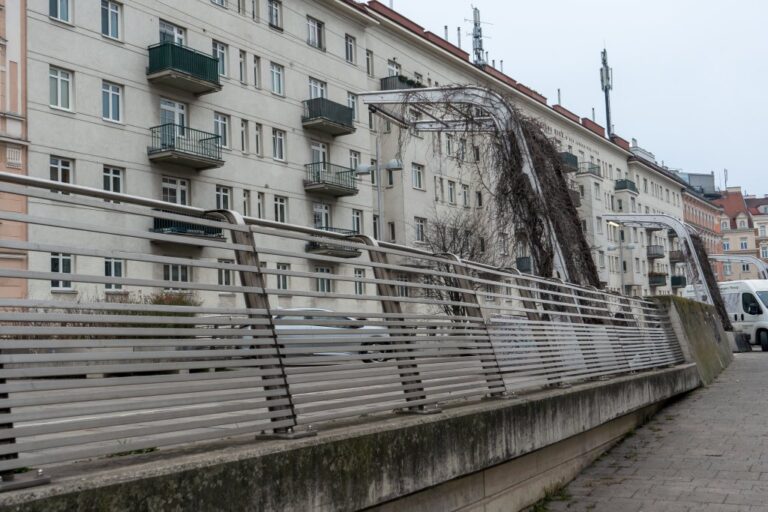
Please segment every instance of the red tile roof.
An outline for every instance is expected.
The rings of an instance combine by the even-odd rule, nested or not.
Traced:
[[[737,228],[737,223],[736,218],[741,214],[747,215],[749,227],[753,227],[751,218],[749,215],[749,209],[741,192],[733,190],[722,192],[722,197],[711,201],[715,204],[723,207],[725,215],[729,217],[732,230]]]

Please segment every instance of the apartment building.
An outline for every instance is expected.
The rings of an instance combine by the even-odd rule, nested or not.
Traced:
[[[768,263],[768,196],[760,197],[751,196],[745,198],[746,205],[752,218],[756,234],[756,247],[760,258]]]
[[[759,256],[754,222],[740,187],[728,187],[718,199],[712,201],[723,208],[723,213],[720,218],[720,228],[722,236],[722,253],[727,254]],[[722,279],[727,280],[755,279],[758,277],[757,270],[753,265],[747,263],[723,262]]]
[[[401,129],[368,114],[358,99],[359,92],[422,85],[472,84],[493,88],[511,99],[524,114],[540,121],[549,135],[558,142],[585,232],[605,287],[632,294],[671,293],[669,250],[675,245],[664,232],[617,226],[602,219],[605,214],[620,212],[665,213],[683,219],[683,181],[656,164],[653,156],[618,136],[607,139],[603,127],[558,105],[550,106],[545,97],[490,66],[474,66],[465,51],[375,1],[359,4],[346,0],[234,0],[99,2],[28,0],[28,37],[29,173],[34,176],[205,208],[236,209],[245,215],[351,233],[357,232],[410,245],[419,244],[428,223],[457,210],[490,211],[489,190],[464,162],[472,160],[482,141],[457,134],[410,134],[404,144]],[[135,264],[60,253],[31,253],[29,265],[39,269],[173,280],[216,279],[214,274],[202,276],[163,264]],[[30,295],[41,298],[126,294],[134,289],[61,281],[31,283]],[[190,250],[217,259],[216,249],[169,243],[133,247],[128,240],[114,239],[113,246],[176,257]],[[387,169],[377,184],[373,176],[354,176],[359,165],[381,164],[392,159],[402,160],[402,170]],[[147,221],[141,229],[182,235],[199,229],[193,224]],[[352,272],[352,267],[308,263],[297,271]],[[52,233],[46,227],[30,227],[30,240],[45,239]],[[50,203],[30,200],[29,211],[52,212]],[[204,300],[226,307],[234,297],[210,295]],[[87,219],[87,212],[67,209],[67,217]],[[89,236],[84,233],[74,244],[89,244]],[[511,251],[503,243],[487,251]],[[378,205],[376,187],[382,187],[383,203]],[[269,268],[288,263],[267,259]],[[111,220],[119,225],[123,219],[117,212]],[[377,144],[381,149],[378,162],[374,162]]]
[[[686,223],[696,228],[704,244],[708,254],[720,254],[722,250],[721,219],[724,215],[724,208],[715,204],[708,199],[697,188],[686,188],[683,195],[684,207],[684,219]],[[712,261],[712,266],[718,281],[723,279],[723,263]]]
[[[27,83],[27,44],[26,0],[5,1],[0,0],[0,171],[23,174],[27,173]],[[13,222],[0,222],[0,240],[4,242],[0,250],[0,268],[14,270],[22,270],[27,268],[27,253],[13,243],[23,243],[27,238],[27,230],[24,224]],[[22,298],[27,295],[26,282],[20,279],[0,278],[0,298]],[[0,193],[0,210],[18,213],[26,213],[26,200],[21,197]]]

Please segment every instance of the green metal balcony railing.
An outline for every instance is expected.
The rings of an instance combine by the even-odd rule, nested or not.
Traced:
[[[339,242],[322,240],[323,241],[311,241],[307,243],[305,250],[309,253],[319,254],[347,258],[353,258],[361,255],[362,251],[356,247],[346,244],[342,241]],[[325,226],[321,226],[316,228],[324,231],[331,232],[347,236],[360,234],[354,230]]]
[[[334,102],[326,98],[314,98],[304,101],[304,114],[301,122],[306,123],[318,120],[326,120],[354,131],[354,112],[353,108]]]
[[[150,231],[155,233],[181,235],[220,239],[224,239],[223,231],[219,228],[161,218],[153,218],[153,226]]]
[[[151,136],[151,144],[148,148],[148,155],[170,151],[183,153],[197,157],[220,161],[222,156],[221,136],[180,125],[169,123],[150,128]]]
[[[596,176],[601,177],[600,167],[597,164],[589,162],[579,162],[579,167],[578,174],[591,174]]]
[[[616,181],[615,188],[616,191],[624,190],[628,190],[636,193],[640,193],[639,192],[634,181],[627,179],[620,179]]]
[[[569,172],[578,171],[579,165],[577,156],[569,152],[561,152],[560,156],[562,167],[565,172]]]
[[[380,87],[382,91],[392,90],[420,88],[426,87],[423,84],[415,80],[409,78],[403,75],[397,75],[380,78]]]
[[[678,275],[674,275],[672,276],[671,277],[671,287],[674,288],[681,288],[686,286],[687,282],[686,276]]]
[[[305,186],[310,185],[331,185],[336,187],[340,187],[357,191],[357,183],[354,170],[345,167],[324,162],[316,162],[305,165],[306,171],[306,179]]]
[[[667,282],[667,274],[659,272],[648,272],[649,285],[653,287],[665,286]]]
[[[185,46],[171,42],[163,42],[149,47],[149,65],[147,69],[147,74],[152,74],[166,70],[173,70],[185,73],[199,79],[219,85],[218,59],[211,56]]]

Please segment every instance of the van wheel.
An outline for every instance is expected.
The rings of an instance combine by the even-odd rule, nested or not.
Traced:
[[[768,331],[759,331],[758,336],[759,343],[763,352],[768,352]]]

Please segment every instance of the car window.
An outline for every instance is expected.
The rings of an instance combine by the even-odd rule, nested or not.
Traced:
[[[750,306],[756,305],[758,310],[762,310],[761,309],[758,302],[755,296],[751,293],[742,293],[742,306],[744,313],[749,313]]]

